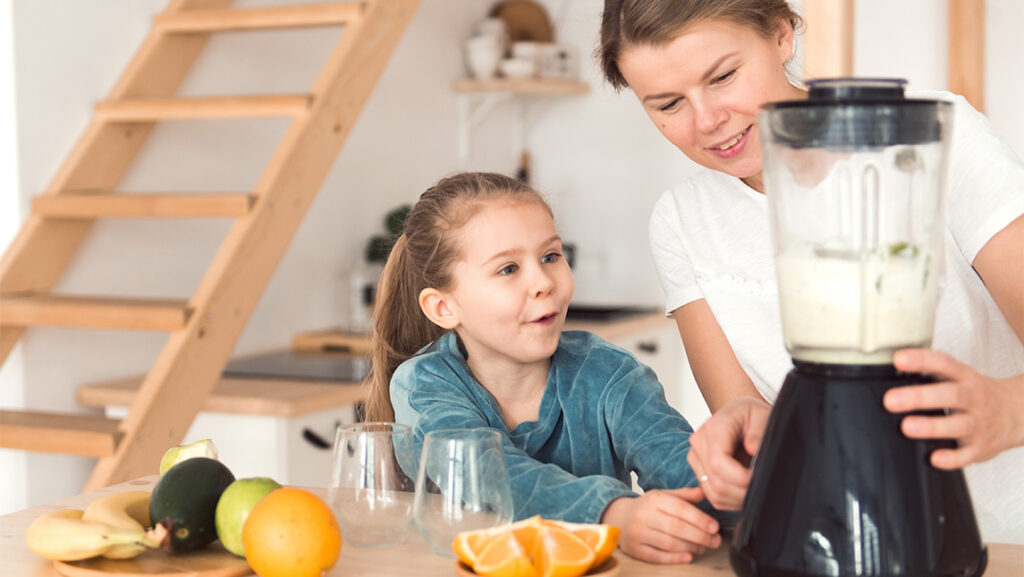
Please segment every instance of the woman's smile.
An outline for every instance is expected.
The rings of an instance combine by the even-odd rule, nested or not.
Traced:
[[[741,153],[745,148],[748,142],[750,132],[754,125],[749,125],[739,133],[725,141],[708,148],[709,151],[720,158],[726,159],[731,158]]]

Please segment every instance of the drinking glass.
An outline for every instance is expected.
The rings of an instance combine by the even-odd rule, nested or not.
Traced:
[[[346,544],[369,547],[383,547],[405,542],[412,520],[415,483],[402,467],[412,467],[413,457],[412,430],[407,426],[394,423],[370,422],[338,428],[333,453],[331,481],[328,487],[328,500],[337,516]]]
[[[473,429],[452,429],[432,431],[425,436],[417,475],[414,514],[417,525],[431,549],[438,555],[454,558],[452,543],[457,534],[463,531],[487,528],[510,522],[513,518],[513,505],[508,477],[505,466],[500,434],[493,429],[477,428]]]

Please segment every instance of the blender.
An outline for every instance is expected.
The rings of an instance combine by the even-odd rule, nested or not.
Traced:
[[[810,80],[808,99],[765,104],[759,118],[764,180],[772,225],[783,334],[795,368],[787,375],[769,419],[730,551],[732,567],[742,577],[843,577],[848,576],[969,577],[983,574],[986,559],[963,472],[939,470],[929,463],[930,452],[954,442],[911,440],[900,432],[901,417],[884,410],[881,397],[892,387],[934,382],[928,375],[899,373],[891,362],[896,349],[930,346],[943,259],[945,182],[953,111],[950,102],[905,98],[903,79],[843,79]]]

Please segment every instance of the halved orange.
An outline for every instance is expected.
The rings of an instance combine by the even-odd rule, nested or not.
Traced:
[[[458,559],[470,567],[474,567],[480,555],[493,538],[508,533],[513,534],[526,552],[532,551],[538,530],[542,523],[539,515],[518,522],[491,528],[463,532],[457,535],[453,543],[453,549]]]
[[[594,551],[579,537],[572,532],[556,525],[546,524],[539,529],[532,555],[533,563],[539,577],[577,577],[584,574],[593,564],[595,557]]]
[[[571,532],[585,542],[594,552],[595,558],[591,568],[597,567],[604,563],[614,552],[617,546],[621,530],[616,526],[601,524],[583,524],[552,520],[545,520],[544,523],[560,527]]]
[[[507,531],[496,536],[492,536],[477,557],[473,568],[476,573],[483,577],[537,577],[537,572],[532,564],[527,551],[516,537],[514,531]]]

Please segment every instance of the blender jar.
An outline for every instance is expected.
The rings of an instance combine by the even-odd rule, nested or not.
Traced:
[[[760,118],[765,185],[772,222],[783,331],[787,348],[793,358],[809,362],[850,364],[889,364],[895,349],[930,346],[943,257],[943,210],[953,104],[937,101],[904,98],[905,81],[880,79],[829,79],[809,82],[809,99],[766,104]]]

